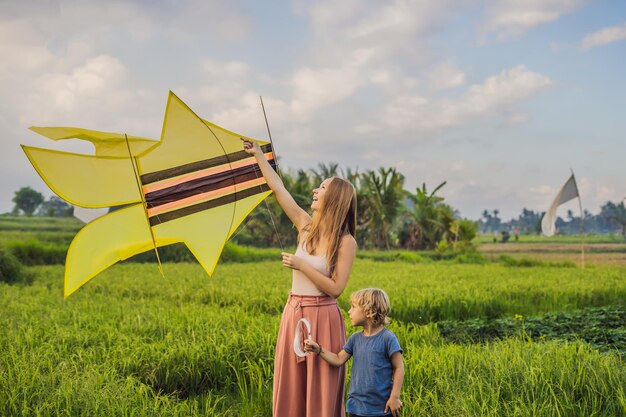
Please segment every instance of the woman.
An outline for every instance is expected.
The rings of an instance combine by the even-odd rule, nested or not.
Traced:
[[[335,177],[326,179],[313,191],[312,216],[298,206],[266,159],[258,143],[243,139],[245,151],[255,157],[266,180],[281,207],[298,230],[298,246],[295,254],[282,252],[283,265],[293,270],[291,292],[282,316],[276,348],[273,393],[273,417],[343,417],[345,413],[343,404],[345,371],[344,367],[335,368],[313,354],[300,358],[293,351],[295,328],[300,318],[305,318],[310,322],[313,338],[331,351],[340,351],[346,342],[344,321],[336,301],[345,289],[356,253],[357,246],[355,238],[356,218],[356,192],[349,182]]]

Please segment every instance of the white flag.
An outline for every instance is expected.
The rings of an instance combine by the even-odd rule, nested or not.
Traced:
[[[556,211],[557,207],[579,196],[579,194],[574,175],[573,173],[557,195],[549,210],[545,214],[542,220],[541,225],[543,234],[547,236],[553,236],[555,232]]]

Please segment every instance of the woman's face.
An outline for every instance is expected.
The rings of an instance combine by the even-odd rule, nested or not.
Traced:
[[[311,206],[312,209],[315,210],[319,209],[323,200],[326,190],[330,184],[333,178],[327,178],[321,183],[319,187],[313,190],[313,196]]]

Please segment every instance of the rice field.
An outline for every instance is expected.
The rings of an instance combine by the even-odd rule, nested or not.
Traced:
[[[290,285],[290,273],[275,260],[280,250],[228,247],[213,277],[209,278],[196,263],[164,263],[166,277],[162,277],[154,264],[125,262],[110,268],[66,300],[62,298],[63,266],[39,264],[63,263],[63,254],[81,223],[71,219],[12,218],[0,217],[0,244],[28,261],[32,284],[0,284],[0,416],[271,416],[273,352],[281,313]],[[598,236],[587,239],[585,269],[578,268],[580,244],[574,237],[539,238],[522,236],[519,242],[499,244],[483,236],[478,238],[479,253],[451,257],[436,253],[360,251],[349,284],[338,303],[346,313],[350,291],[369,286],[383,287],[392,299],[392,325],[403,347],[406,373],[403,391],[404,416],[626,416],[626,246],[619,236]],[[179,260],[190,259],[179,247],[168,255]]]
[[[290,286],[290,273],[277,261],[221,264],[210,279],[196,263],[165,264],[165,279],[152,264],[124,263],[109,269],[67,299],[62,298],[63,266],[38,266],[29,268],[36,275],[32,285],[0,285],[0,409],[1,416],[271,416],[273,350],[281,312]],[[620,266],[566,267],[509,267],[495,262],[481,265],[393,262],[357,259],[348,287],[338,301],[346,312],[350,291],[367,286],[383,287],[389,294],[393,309],[392,329],[397,335],[404,350],[406,373],[402,396],[405,416],[626,416],[626,359],[619,349],[597,349],[583,340],[533,337],[525,333],[522,319],[517,334],[475,342],[454,342],[444,337],[441,330],[444,323],[490,322],[607,306],[626,310],[626,268]],[[626,328],[617,326],[618,337],[626,333]],[[346,319],[348,332],[354,331]]]

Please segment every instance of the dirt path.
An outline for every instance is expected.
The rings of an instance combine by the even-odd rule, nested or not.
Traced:
[[[477,245],[478,250],[482,252],[543,252],[580,252],[582,246],[578,243],[559,244],[541,243],[497,243],[495,244],[485,244]],[[585,244],[585,251],[599,253],[626,253],[626,244],[614,243],[605,243],[603,244]]]
[[[535,259],[547,262],[558,262],[569,261],[579,265],[581,264],[581,245],[576,243],[566,244],[532,243],[499,243],[495,244],[487,244],[477,245],[478,250],[489,259],[497,259],[499,256],[506,255],[516,258],[522,258]],[[622,265],[626,266],[626,244],[585,244],[585,265]]]

